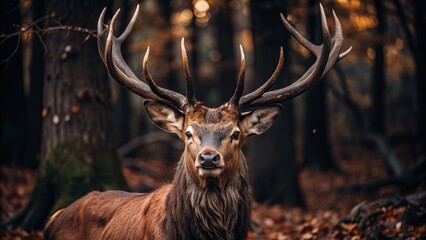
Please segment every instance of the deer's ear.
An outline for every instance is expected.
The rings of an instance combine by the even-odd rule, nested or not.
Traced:
[[[144,106],[149,116],[156,126],[167,132],[174,133],[181,137],[182,133],[182,129],[184,124],[184,114],[180,111],[173,107],[167,104],[149,100],[144,101]]]
[[[243,115],[243,118],[241,122],[241,126],[246,136],[252,135],[254,134],[259,135],[263,133],[270,128],[273,124],[276,118],[279,114],[281,112],[282,106],[278,104],[274,105],[263,107],[257,108],[257,109],[249,113]]]

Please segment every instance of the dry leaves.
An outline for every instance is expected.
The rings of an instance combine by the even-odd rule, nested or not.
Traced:
[[[247,239],[273,239],[277,240],[298,239],[338,239],[351,240],[366,239],[366,231],[376,231],[381,234],[376,239],[426,239],[426,221],[413,221],[420,218],[413,218],[419,211],[411,207],[394,205],[374,207],[364,213],[374,216],[362,222],[358,221],[341,221],[357,203],[394,195],[396,191],[389,189],[375,193],[358,193],[340,194],[335,189],[345,184],[354,183],[361,180],[363,182],[383,177],[385,175],[383,167],[373,154],[360,150],[356,154],[348,155],[346,149],[338,149],[337,155],[342,156],[339,163],[343,173],[326,173],[304,170],[301,174],[301,183],[308,208],[304,210],[296,208],[287,208],[277,205],[270,206],[262,204],[253,204],[251,231],[250,231]],[[13,169],[2,167],[0,171],[2,178],[0,184],[1,220],[8,218],[25,205],[34,184],[36,175],[35,171]],[[0,229],[0,239],[42,239],[42,231],[29,233],[21,230]],[[125,174],[130,185],[151,182],[139,171],[135,171],[130,174]],[[149,168],[141,164],[142,169],[149,169],[156,173],[154,165]],[[124,166],[124,171],[128,173],[129,169]],[[161,167],[161,172],[167,171]],[[350,149],[352,154],[355,149]],[[143,164],[150,164],[148,161]],[[422,205],[425,209],[426,205]]]
[[[268,206],[259,204],[255,204],[252,214],[253,225],[254,225],[248,239],[303,239],[307,240],[312,239],[326,239],[333,227],[338,221],[339,217],[336,211],[321,211],[311,212],[296,208],[285,208],[279,205]]]

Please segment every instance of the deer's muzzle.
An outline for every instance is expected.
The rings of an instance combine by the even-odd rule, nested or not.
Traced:
[[[198,170],[199,175],[203,177],[215,177],[219,176],[222,172],[223,170],[224,164],[222,160],[221,154],[215,151],[202,151],[198,156],[196,162],[196,166]]]

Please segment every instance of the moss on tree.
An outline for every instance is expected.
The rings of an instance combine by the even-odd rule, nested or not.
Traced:
[[[114,189],[123,189],[125,186],[124,181],[118,169],[121,167],[115,150],[111,148],[92,146],[85,144],[81,141],[65,142],[57,146],[49,153],[43,163],[38,180],[42,185],[49,186],[54,188],[56,201],[51,213],[67,206],[77,199],[91,191],[97,190],[102,191]]]

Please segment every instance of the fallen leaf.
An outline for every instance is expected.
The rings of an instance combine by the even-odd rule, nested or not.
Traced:
[[[350,233],[352,233],[355,228],[357,228],[357,224],[349,224],[341,223],[340,225],[342,228]]]
[[[399,232],[400,232],[402,224],[402,222],[397,222],[395,226],[396,231]]]

